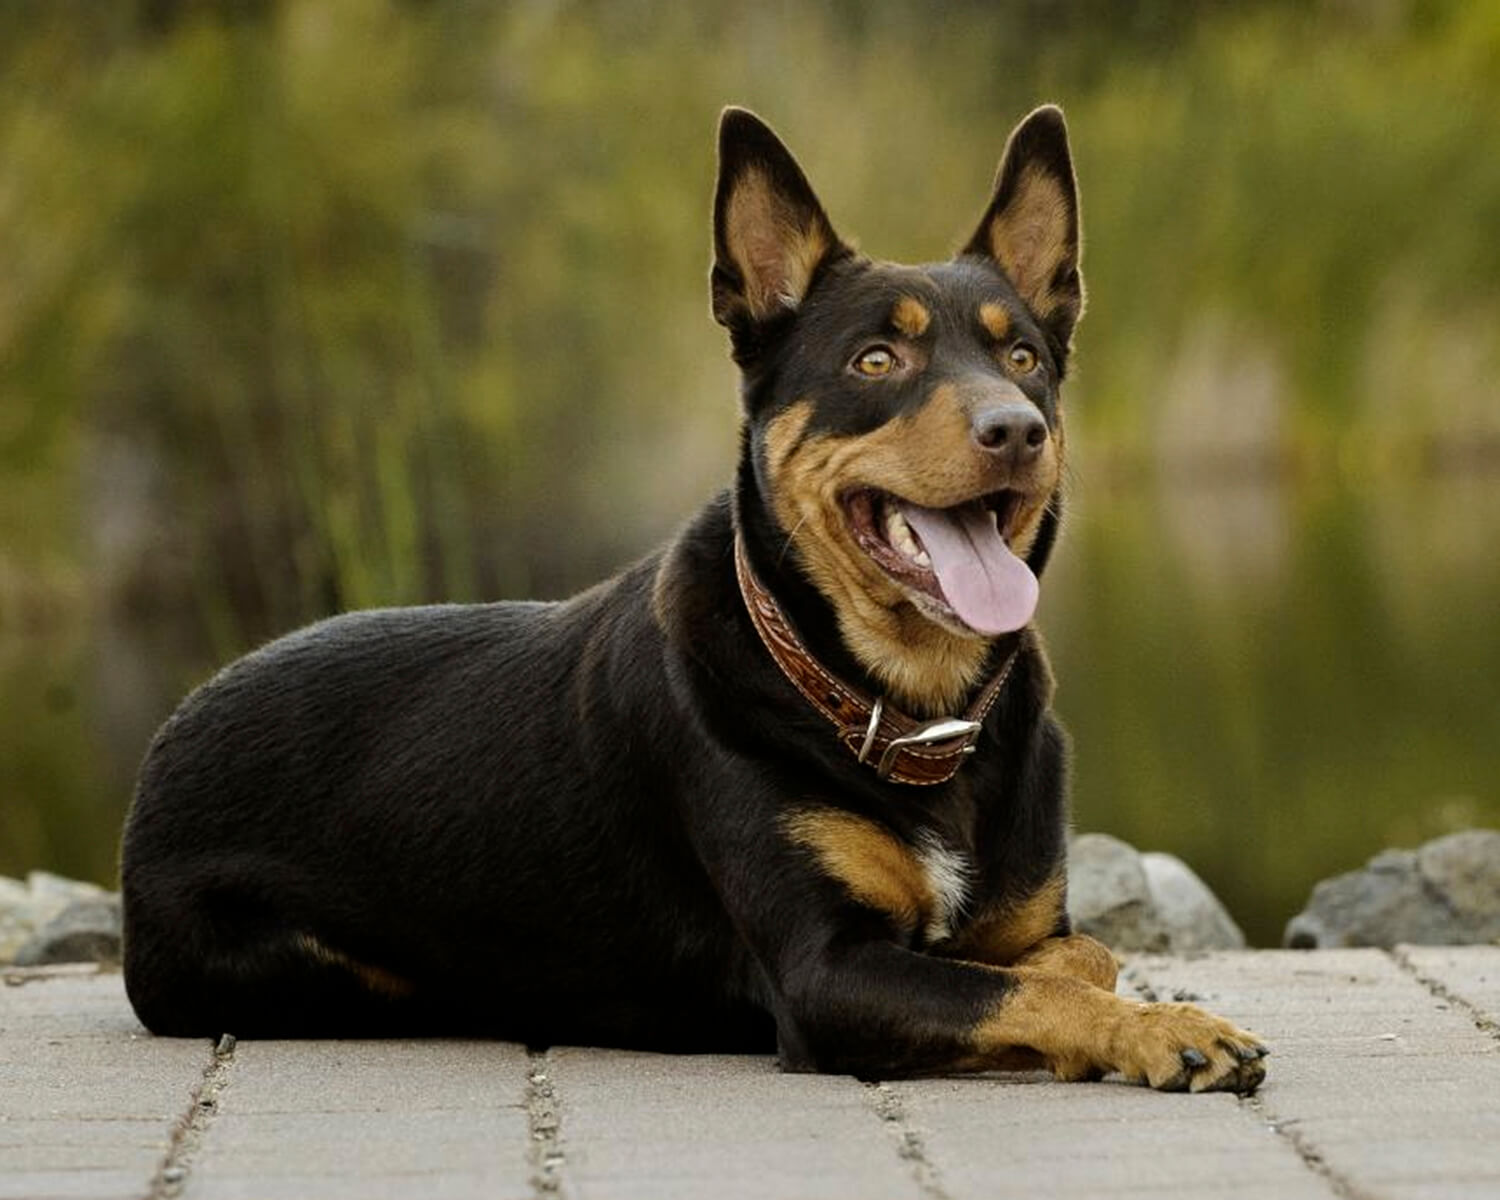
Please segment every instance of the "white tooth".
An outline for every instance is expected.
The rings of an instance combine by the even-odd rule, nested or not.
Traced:
[[[897,508],[892,505],[887,507],[884,524],[887,542],[895,549],[912,560],[920,563],[925,554],[916,539],[907,521]]]
[[[906,524],[904,517],[894,505],[887,504],[885,508],[885,531],[889,537],[894,537],[899,529],[904,528]]]
[[[925,568],[931,568],[931,562],[930,555],[924,550],[920,550],[913,556],[913,560],[916,565]]]

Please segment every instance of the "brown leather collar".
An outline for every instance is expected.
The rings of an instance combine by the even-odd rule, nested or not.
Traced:
[[[949,781],[975,747],[984,720],[1000,692],[1016,660],[1019,644],[961,717],[943,717],[923,723],[836,677],[812,656],[770,592],[760,583],[749,562],[742,538],[736,530],[735,557],[739,586],[752,622],[779,669],[813,707],[836,727],[838,738],[858,760],[871,766],[884,779],[906,784],[933,785]]]

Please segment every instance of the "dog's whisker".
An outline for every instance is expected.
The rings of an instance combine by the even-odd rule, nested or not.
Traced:
[[[787,535],[784,541],[777,559],[777,565],[778,569],[783,565],[787,554],[790,550],[793,541],[808,518],[804,515]]]

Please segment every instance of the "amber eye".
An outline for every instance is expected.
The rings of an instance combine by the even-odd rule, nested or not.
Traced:
[[[896,368],[897,360],[893,352],[886,346],[875,346],[865,351],[857,357],[852,365],[857,372],[868,377],[881,377],[889,374]]]
[[[1008,352],[1008,360],[1011,367],[1020,374],[1028,374],[1038,366],[1038,355],[1034,348],[1025,343],[1018,343]]]

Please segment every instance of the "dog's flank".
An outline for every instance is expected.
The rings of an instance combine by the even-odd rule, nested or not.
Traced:
[[[253,1037],[461,1033],[672,1050],[777,1051],[785,1068],[884,1075],[1044,1065],[1068,1080],[1116,1073],[1163,1088],[1253,1090],[1264,1073],[1263,1050],[1252,1036],[1189,1005],[1144,1005],[1116,996],[1114,956],[1070,927],[1065,904],[1066,739],[1050,712],[1052,678],[1031,618],[1062,515],[1065,442],[1059,394],[1083,302],[1077,193],[1062,113],[1043,107],[1013,132],[980,222],[954,261],[911,266],[869,260],[839,237],[802,170],[769,127],[740,109],[724,113],[714,207],[712,305],[742,372],[742,446],[735,479],[666,548],[566,603],[441,606],[345,614],[289,635],[238,661],[191,695],[160,730],[145,759],[122,846],[126,985],[139,1017],[156,1033]]]

